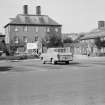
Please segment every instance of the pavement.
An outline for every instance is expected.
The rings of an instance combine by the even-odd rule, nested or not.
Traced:
[[[105,56],[97,57],[99,56],[93,56],[81,55],[74,55],[74,59],[88,59],[86,60],[93,59],[98,59],[96,60],[101,59],[105,59]]]
[[[74,58],[77,59],[87,59],[89,57],[85,55],[74,55]]]

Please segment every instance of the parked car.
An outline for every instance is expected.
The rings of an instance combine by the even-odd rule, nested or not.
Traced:
[[[73,60],[73,53],[71,52],[69,52],[65,49],[67,48],[48,48],[47,52],[46,53],[42,53],[40,57],[43,62],[44,65],[46,62],[52,62],[50,63],[55,64],[59,62],[65,62],[67,64],[71,63],[69,62]]]

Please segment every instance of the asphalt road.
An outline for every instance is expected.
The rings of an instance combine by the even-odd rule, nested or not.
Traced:
[[[39,60],[34,60],[36,59],[30,60],[24,60],[15,62],[11,61],[0,61],[0,105],[105,105],[105,58],[97,58],[91,59],[93,58],[88,58],[86,59],[81,59],[83,60],[78,59],[74,60],[71,64],[67,65],[63,64],[51,65],[53,64],[44,64]]]

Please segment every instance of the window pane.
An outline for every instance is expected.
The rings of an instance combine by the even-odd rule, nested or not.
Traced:
[[[58,32],[58,28],[55,28],[55,31]]]
[[[48,32],[50,32],[50,28],[48,26],[47,31]]]
[[[16,33],[18,30],[17,25],[14,30]]]
[[[8,32],[10,32],[10,26],[8,26]]]
[[[35,36],[35,41],[38,41],[38,36]]]
[[[26,42],[27,42],[27,37],[25,36],[23,36],[23,41]]]
[[[38,27],[35,27],[35,32],[38,32]]]
[[[14,36],[14,42],[17,43],[18,43],[18,37],[16,36]]]
[[[23,31],[27,32],[28,31],[28,27],[26,26],[24,26],[23,29]]]
[[[46,32],[46,28],[44,28],[44,32]]]

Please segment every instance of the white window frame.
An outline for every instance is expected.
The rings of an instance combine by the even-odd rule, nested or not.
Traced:
[[[14,36],[16,37],[14,40],[15,43],[19,43],[19,39],[18,36]]]
[[[24,32],[28,32],[28,26],[24,26],[23,29]]]
[[[55,28],[55,31],[58,32],[60,30],[57,28]]]
[[[39,29],[38,27],[35,27],[35,31],[36,33],[40,30]]]
[[[9,24],[7,31],[8,30],[9,33],[10,31],[10,26]]]
[[[35,41],[38,41],[38,35],[35,35],[35,39],[34,37]]]
[[[100,41],[104,41],[104,37],[99,38],[102,40]]]
[[[82,43],[84,43],[84,40],[82,40]]]
[[[44,28],[44,32],[46,32],[46,28]]]
[[[48,26],[47,28],[47,32],[50,32],[50,28]]]
[[[16,33],[19,29],[17,27],[16,25],[14,30]],[[9,30],[10,30],[10,29],[9,28]]]
[[[27,43],[27,37],[25,36],[23,36],[23,41]]]

